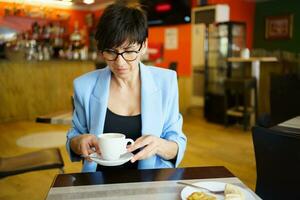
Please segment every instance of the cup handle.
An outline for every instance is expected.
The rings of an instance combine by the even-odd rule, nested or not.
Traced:
[[[127,138],[128,139],[125,139],[126,146],[129,142],[131,146],[133,143],[134,145],[134,141],[131,139]],[[126,147],[123,154],[126,154],[127,153],[127,149]]]
[[[131,139],[127,138],[126,140],[125,138],[126,144],[130,143],[130,145],[134,144],[134,141]]]

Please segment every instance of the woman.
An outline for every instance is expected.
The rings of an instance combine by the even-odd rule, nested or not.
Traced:
[[[107,64],[106,68],[94,71],[77,78],[74,82],[74,102],[75,108],[73,118],[73,125],[67,135],[67,149],[73,162],[87,156],[95,151],[101,153],[97,140],[97,135],[110,132],[119,132],[136,141],[127,150],[134,153],[133,159],[126,164],[124,168],[135,168],[139,169],[177,167],[183,157],[186,145],[186,138],[182,131],[182,118],[178,109],[178,90],[176,73],[170,70],[143,65],[140,60],[147,48],[147,38],[148,34],[147,19],[144,12],[137,6],[134,7],[119,3],[110,5],[105,9],[97,27],[96,36],[97,46],[103,59]],[[100,166],[88,159],[84,161],[83,172],[101,170],[104,166]]]

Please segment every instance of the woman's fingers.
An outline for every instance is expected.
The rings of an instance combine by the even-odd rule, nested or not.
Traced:
[[[80,151],[82,155],[86,157],[87,156],[89,155],[88,148],[89,150],[87,143],[86,142],[82,140],[79,144],[80,146]]]
[[[149,144],[139,152],[135,155],[134,156],[131,160],[132,163],[138,160],[142,160],[152,156],[156,154],[156,149],[157,151],[156,145],[155,143],[151,143]]]
[[[134,143],[135,144],[129,145],[129,146],[127,150],[129,151],[127,152],[132,152],[145,146],[149,144],[152,140],[151,138],[152,136],[145,135],[147,136],[143,136],[137,139]]]
[[[100,150],[98,145],[98,141],[96,136],[91,134],[84,134],[80,136],[77,138],[73,138],[76,140],[73,142],[77,143],[77,147],[75,152],[83,157],[89,161],[92,161],[88,156],[93,153],[98,152],[96,153],[100,153]]]
[[[91,158],[90,160],[89,156],[92,152],[92,151],[89,146],[87,142],[83,140],[83,142],[82,140],[80,145],[81,151],[81,155],[86,159],[89,161],[91,161]]]
[[[92,141],[92,145],[97,153],[100,154],[101,153],[100,150],[98,140],[96,136],[94,137],[93,137]]]
[[[127,150],[131,152],[137,149],[144,148],[134,156],[131,160],[131,162],[135,162],[136,160],[140,160],[145,159],[154,155],[157,153],[160,143],[160,138],[148,135],[149,136],[143,136],[136,140],[135,143]]]

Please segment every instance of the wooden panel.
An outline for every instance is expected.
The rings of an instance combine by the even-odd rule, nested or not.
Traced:
[[[94,62],[66,61],[52,61],[30,62],[12,62],[6,61],[0,63],[0,89],[1,93],[0,98],[0,103],[1,107],[6,109],[0,109],[0,122],[20,120],[23,119],[34,119],[38,116],[42,115],[46,115],[57,112],[71,110],[71,96],[73,92],[72,83],[74,78],[94,69]],[[190,104],[190,97],[191,77],[179,77],[180,112],[185,113]]]
[[[185,114],[190,106],[191,98],[191,93],[192,81],[190,77],[187,77],[183,76],[178,79],[179,97],[179,109],[182,114]]]
[[[260,77],[260,94],[258,97],[258,103],[259,101],[258,108],[258,112],[259,114],[266,113],[270,113],[270,88],[271,90],[270,84],[271,74],[281,74],[282,72],[283,67],[281,63],[280,62],[276,62],[274,63],[261,63]]]
[[[1,108],[0,111],[0,122],[24,119],[33,119],[38,116],[64,110],[71,110],[71,96],[73,92],[72,84],[74,78],[94,69],[94,62],[66,61],[41,61],[37,62],[33,61],[14,62],[10,61],[1,61],[0,66],[0,92],[1,90],[0,101]]]

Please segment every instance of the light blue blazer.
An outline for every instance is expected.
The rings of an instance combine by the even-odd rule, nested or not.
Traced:
[[[183,158],[186,146],[186,137],[182,131],[182,117],[179,112],[178,97],[178,86],[176,72],[161,68],[149,66],[140,63],[141,87],[141,103],[142,135],[152,135],[176,142],[179,147],[175,164],[156,155],[144,160],[139,160],[138,169],[165,168],[177,167]],[[106,68],[94,71],[81,76],[74,80],[74,102],[75,108],[72,123],[72,127],[67,134],[67,140],[66,147],[72,161],[78,161],[82,159],[70,149],[70,140],[74,137],[84,133],[90,133],[98,136],[103,133],[104,124],[108,102],[111,74],[110,68]],[[97,164],[94,162],[87,162],[85,159],[83,166],[82,172],[89,172],[96,171]]]

